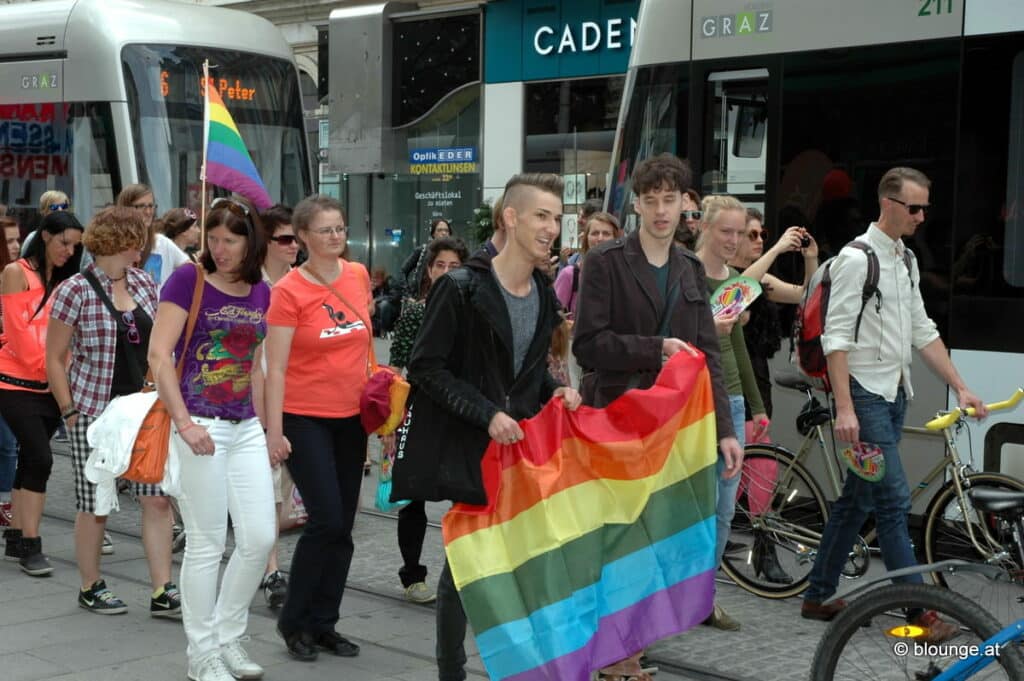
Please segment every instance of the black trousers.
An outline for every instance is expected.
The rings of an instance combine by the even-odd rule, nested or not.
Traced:
[[[403,587],[408,587],[413,584],[425,581],[427,574],[427,568],[420,563],[427,524],[427,519],[424,501],[412,501],[398,511],[398,542],[403,561],[403,567],[398,571]]]
[[[21,390],[0,389],[0,411],[15,437],[19,446],[17,466],[12,488],[16,490],[26,490],[37,493],[45,493],[53,464],[53,457],[50,440],[61,423],[59,407],[50,392],[40,393]]]
[[[283,432],[294,448],[286,463],[305,505],[309,518],[293,554],[287,596],[279,617],[278,626],[286,636],[301,631],[316,635],[333,629],[339,618],[339,610],[353,554],[352,528],[358,504],[367,440],[358,415],[346,418],[320,418],[284,413]]]
[[[467,619],[446,559],[440,576],[437,590],[436,613],[436,654],[439,676],[439,681],[464,681],[467,677],[464,668],[467,660],[464,644],[467,626]]]

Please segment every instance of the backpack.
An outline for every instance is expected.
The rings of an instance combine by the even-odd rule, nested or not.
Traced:
[[[796,348],[798,367],[806,376],[823,380],[828,388],[827,363],[820,340],[825,328],[831,289],[830,268],[835,256],[821,264],[812,276],[798,309],[793,333]],[[875,298],[875,310],[880,314],[882,301],[881,293],[878,288],[880,269],[878,257],[873,248],[864,241],[854,240],[845,245],[864,252],[867,258],[867,272],[861,295],[861,306],[856,320],[854,342],[857,342],[864,311],[871,298]],[[910,249],[904,249],[903,261],[912,280],[912,265],[914,256]]]

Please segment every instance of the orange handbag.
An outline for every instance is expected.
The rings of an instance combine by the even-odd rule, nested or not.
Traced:
[[[133,445],[131,459],[128,469],[120,476],[128,480],[148,484],[158,484],[163,480],[168,453],[172,420],[169,412],[162,400],[157,399],[144,418]],[[186,352],[197,320],[204,279],[204,269],[199,265],[194,265],[197,272],[196,282],[186,325],[182,355],[178,360],[176,369],[179,382],[181,377]],[[147,392],[155,389],[152,373],[149,369],[141,392]]]
[[[369,343],[367,361],[367,382],[360,397],[360,420],[365,431],[369,434],[387,435],[395,431],[404,418],[406,402],[410,391],[410,384],[392,367],[378,364],[375,355],[373,340],[372,326],[346,298],[307,263],[305,267],[318,282],[326,287],[362,321],[368,333]]]

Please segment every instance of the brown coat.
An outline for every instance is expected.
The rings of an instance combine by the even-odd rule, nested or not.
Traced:
[[[662,365],[662,336],[656,336],[665,302],[641,246],[638,232],[604,243],[587,253],[581,272],[574,332],[573,351],[583,371],[581,393],[585,404],[602,408],[630,388],[648,388],[653,384]],[[670,319],[670,336],[689,342],[705,354],[712,382],[719,439],[735,435],[719,354],[719,342],[712,317],[703,264],[691,253],[674,244],[670,253],[669,290],[678,279],[679,294]]]

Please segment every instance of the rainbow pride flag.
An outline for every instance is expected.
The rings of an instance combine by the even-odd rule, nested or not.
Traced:
[[[515,445],[490,444],[482,463],[488,495],[487,507],[457,504],[442,520],[448,562],[490,678],[520,681],[588,681],[591,672],[628,657],[657,640],[682,632],[705,619],[712,607],[715,560],[716,428],[710,380],[704,359],[679,352],[666,364],[652,389],[629,391],[603,410],[584,407],[570,414],[560,400],[552,400],[535,418],[521,422],[526,438]]]
[[[273,203],[233,120],[216,88],[211,83],[205,88],[207,95],[205,129],[206,156],[205,177],[208,182],[229,190],[247,198],[260,210],[268,209]]]

